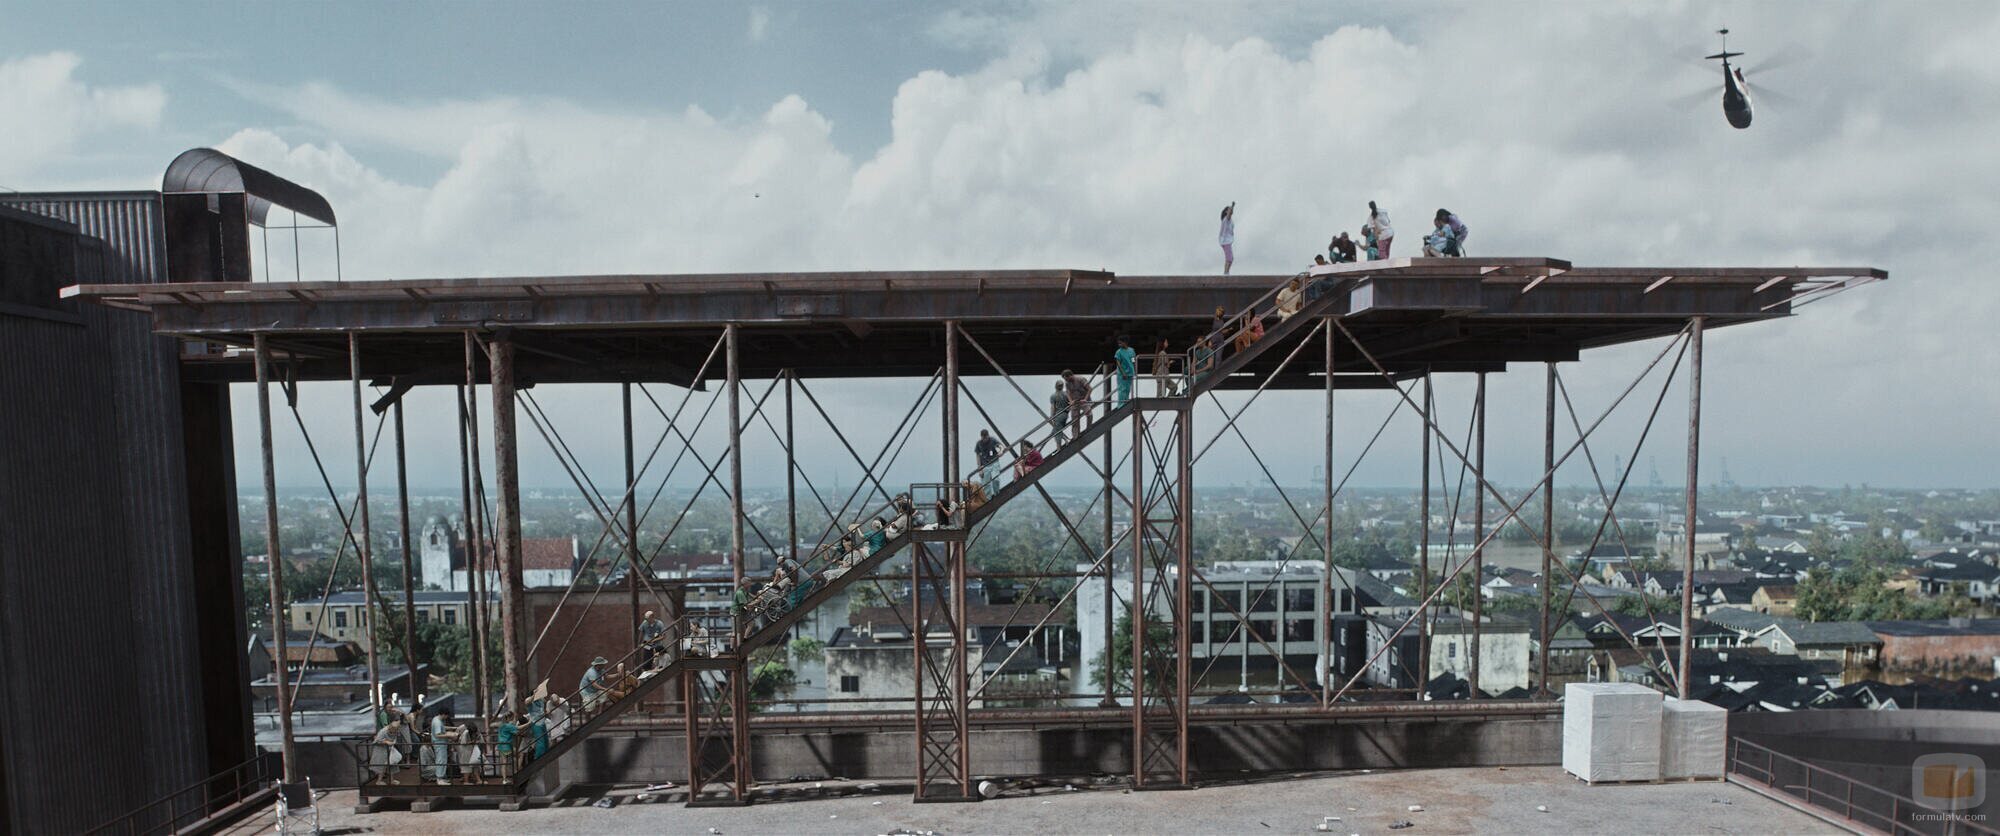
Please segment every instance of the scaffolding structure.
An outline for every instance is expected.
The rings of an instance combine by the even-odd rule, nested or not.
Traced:
[[[749,658],[848,588],[907,581],[908,607],[891,607],[913,639],[912,776],[917,801],[976,801],[972,727],[980,722],[1122,713],[1129,726],[1134,789],[1190,788],[1201,778],[1189,731],[1196,723],[1252,713],[1375,716],[1420,708],[1415,699],[1354,701],[1362,676],[1408,632],[1417,637],[1416,683],[1430,681],[1428,640],[1458,579],[1481,579],[1490,541],[1517,523],[1541,553],[1539,700],[1549,697],[1548,624],[1556,585],[1592,596],[1554,551],[1554,476],[1581,452],[1607,509],[1592,542],[1623,534],[1615,512],[1625,477],[1605,485],[1588,441],[1669,358],[1641,445],[1684,363],[1688,412],[1686,520],[1696,520],[1702,336],[1710,328],[1768,320],[1887,273],[1869,268],[1587,268],[1548,258],[1406,259],[1329,266],[1296,276],[1128,276],[1073,270],[554,277],[322,283],[79,285],[64,295],[149,314],[156,333],[238,348],[185,357],[182,371],[196,380],[256,382],[276,648],[286,652],[271,385],[280,386],[295,416],[299,380],[349,381],[361,495],[340,521],[363,569],[376,562],[365,487],[373,453],[366,418],[393,419],[404,582],[399,643],[414,672],[402,395],[421,385],[455,389],[470,596],[482,601],[488,560],[498,579],[501,694],[478,693],[480,739],[495,753],[501,726],[529,714],[549,738],[540,756],[495,758],[473,780],[398,782],[372,770],[360,786],[363,799],[477,797],[517,804],[548,783],[562,755],[672,686],[686,747],[689,804],[747,804],[754,785]],[[1225,438],[1239,440],[1278,493],[1301,534],[1285,561],[1319,561],[1324,579],[1317,670],[1297,670],[1260,635],[1230,633],[1276,658],[1283,693],[1311,695],[1309,705],[1194,706],[1193,607],[1215,588],[1195,550],[1196,464]],[[1050,510],[1087,569],[1030,573],[1033,589],[1056,577],[1075,580],[1031,635],[1090,583],[1101,584],[1106,605],[1099,625],[1109,657],[1117,615],[1129,619],[1130,658],[1105,670],[1100,709],[985,709],[987,650],[969,648],[966,592],[984,524],[1015,502]],[[1326,613],[1336,593],[1334,505],[1355,468],[1336,468],[1335,394],[1342,389],[1394,392],[1396,411],[1420,416],[1423,477],[1417,603],[1361,668],[1336,675]],[[535,687],[573,639],[532,618],[524,596],[519,448],[523,415],[597,517],[608,578],[623,569],[635,640],[614,663],[637,673],[593,690],[538,695]],[[640,542],[643,524],[668,515],[640,486],[669,447],[668,479],[685,460],[730,503],[730,613],[697,612],[649,570],[700,494],[686,502],[654,548]],[[1511,495],[1486,477],[1486,376],[1525,362],[1546,366],[1543,474]],[[1238,423],[1272,389],[1323,392],[1323,479],[1315,499],[1290,495]],[[617,490],[602,493],[532,392],[537,386],[620,383],[623,475]],[[1008,430],[962,384],[962,373],[1001,380],[1040,416],[1046,405],[1019,384],[1105,356],[1118,333],[1178,347],[1140,356],[1138,390],[1109,363],[1075,375],[1089,395],[1071,400],[1068,419]],[[864,455],[813,394],[809,380],[898,376],[926,382],[873,457]],[[1590,422],[1578,415],[1556,367],[1590,348],[1664,338],[1657,356]],[[796,459],[798,405],[823,424],[862,475],[846,497],[825,497]],[[745,513],[744,436],[769,434],[785,457],[784,530]],[[1458,484],[1438,494],[1454,521],[1470,487],[1474,534],[1466,559],[1451,542],[1433,573],[1429,534],[1435,478]],[[1430,380],[1439,373],[1478,376],[1463,441],[1440,422]],[[925,429],[933,404],[943,467],[937,481],[892,481],[899,454]],[[1686,536],[1680,655],[1647,660],[1686,696],[1695,552]],[[1013,456],[970,469],[959,460],[965,405]],[[1064,508],[1041,482],[1059,468],[1101,484],[1084,508]],[[275,673],[287,780],[294,778],[287,682],[282,664]],[[634,403],[650,405],[667,424],[650,448],[635,443]],[[1470,598],[1471,694],[1480,697],[1481,596]],[[719,401],[727,421],[726,449],[702,451],[695,439]],[[769,581],[745,576],[752,538],[782,562]],[[590,606],[610,585],[572,583],[557,606]],[[801,486],[830,524],[823,531],[800,530]],[[369,623],[397,607],[363,574]],[[879,543],[856,543],[842,523],[883,519]],[[666,614],[658,641],[639,640],[642,606]],[[1210,596],[1247,632],[1252,602]],[[1557,401],[1567,404],[1575,441],[1557,449]],[[492,410],[492,439],[479,438],[481,386]],[[722,384],[696,418],[686,408],[712,381]],[[659,383],[684,389],[677,406],[656,398]],[[1121,563],[1131,576],[1119,614],[1115,585]],[[1250,393],[1233,411],[1213,397],[1223,391]],[[489,498],[481,459],[489,455],[495,480]],[[1485,708],[1504,714],[1521,706],[1487,699]]]

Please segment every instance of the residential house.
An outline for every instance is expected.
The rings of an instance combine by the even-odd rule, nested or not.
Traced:
[[[1775,654],[1790,654],[1806,659],[1828,659],[1841,662],[1843,671],[1874,665],[1884,642],[1867,625],[1860,622],[1806,622],[1784,617],[1754,633],[1748,643],[1767,648]]]
[[[1774,615],[1791,615],[1796,604],[1796,586],[1791,584],[1766,584],[1758,587],[1751,600],[1751,608],[1759,612]]]
[[[1939,562],[1934,560],[1931,565],[1912,571],[1912,577],[1916,580],[1919,593],[1926,597],[1937,597],[1958,594],[1982,604],[1991,600],[2000,588],[2000,569],[1989,564],[1976,562]]]

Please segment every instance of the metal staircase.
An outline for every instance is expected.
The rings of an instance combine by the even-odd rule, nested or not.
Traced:
[[[585,699],[580,689],[531,707],[530,717],[541,717],[549,743],[544,754],[517,764],[496,764],[480,784],[463,774],[438,782],[427,775],[414,784],[385,779],[381,772],[363,765],[363,796],[527,796],[535,779],[565,754],[670,681],[681,683],[690,763],[689,804],[744,803],[750,778],[747,750],[747,660],[753,651],[782,640],[795,623],[914,544],[949,543],[962,550],[966,533],[1128,420],[1147,412],[1181,411],[1174,433],[1185,433],[1188,406],[1263,354],[1334,311],[1346,287],[1362,274],[1342,273],[1321,278],[1313,300],[1300,300],[1293,314],[1274,324],[1261,337],[1224,357],[1222,349],[1253,316],[1260,322],[1273,316],[1280,286],[1262,296],[1221,331],[1206,335],[1193,351],[1175,358],[1182,363],[1177,393],[1132,399],[1107,411],[1045,454],[1041,464],[994,490],[982,503],[967,508],[958,486],[911,486],[942,489],[958,510],[925,526],[920,513],[902,514],[888,504],[854,518],[870,521],[889,513],[899,529],[878,548],[858,555],[835,540],[822,544],[798,564],[795,584],[806,588],[775,590],[765,583],[747,607],[732,618],[680,614],[654,648],[668,660],[622,684],[606,679],[606,687],[624,687],[620,695]],[[379,743],[363,745],[363,759],[371,764],[384,764]],[[633,669],[641,666],[643,647],[612,661]],[[525,728],[515,742],[516,752],[532,749],[534,737]],[[715,783],[729,787],[720,800],[703,795]],[[983,471],[967,478],[967,483],[987,476]],[[432,746],[403,744],[404,749]]]

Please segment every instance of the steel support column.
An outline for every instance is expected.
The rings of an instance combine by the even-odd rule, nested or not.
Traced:
[[[398,523],[404,604],[403,623],[406,663],[412,688],[417,688],[418,680],[414,623],[415,619],[414,598],[415,581],[412,563],[410,516],[403,405],[403,399],[399,396],[393,404],[394,446],[397,485]]]
[[[631,614],[631,632],[634,650],[639,647],[642,615],[639,594],[640,554],[638,546],[637,497],[637,475],[635,467],[632,397],[632,383],[621,383],[622,429],[626,492],[623,504],[625,512],[623,523],[625,528],[626,583]],[[650,566],[645,569],[650,574]]]
[[[740,656],[707,660],[682,674],[683,719],[689,769],[687,806],[738,806],[748,803],[751,776],[748,753],[748,679],[745,661]],[[720,784],[721,793],[710,793]]]
[[[289,784],[298,781],[291,706],[291,690],[288,680],[286,631],[288,619],[283,582],[284,565],[281,546],[269,390],[270,354],[265,335],[257,332],[253,338],[257,392],[261,463],[265,509],[266,559],[270,606],[269,621],[273,636],[273,678],[279,729],[283,780]]]
[[[477,556],[481,539],[481,501],[473,486],[478,478],[477,429],[472,410],[475,403],[475,346],[469,333],[465,339],[465,384],[456,387],[461,478],[463,547],[465,551],[467,618],[472,658],[470,665],[474,676],[473,691],[483,728],[492,728],[488,722],[492,705],[487,661],[490,653],[486,643],[489,635],[486,600],[478,593],[481,587]],[[448,531],[447,549],[459,548],[458,531]],[[446,572],[447,587],[451,581],[451,565],[447,559]]]
[[[490,366],[489,381],[493,403],[493,439],[497,488],[495,531],[499,570],[506,698],[510,711],[526,711],[525,698],[530,691],[531,662],[526,653],[527,620],[522,559],[522,530],[516,429],[515,346],[504,332],[489,341]]]
[[[929,542],[915,542],[911,551],[916,759],[915,799],[921,802],[978,800],[972,789],[969,756],[967,642],[965,622],[966,542],[949,541],[936,551]],[[959,470],[959,323],[947,320],[941,415],[946,482],[953,481]],[[944,641],[933,644],[930,636],[942,632]]]
[[[1688,383],[1689,401],[1685,492],[1685,519],[1683,530],[1685,545],[1681,599],[1681,631],[1678,670],[1678,695],[1682,700],[1689,697],[1693,594],[1693,576],[1695,560],[1698,502],[1698,472],[1703,352],[1704,317],[1693,317],[1689,326],[1690,374]]]
[[[359,516],[359,530],[356,550],[362,572],[362,585],[364,601],[362,627],[367,632],[366,659],[369,681],[369,701],[379,723],[383,701],[378,658],[376,619],[379,598],[373,573],[372,556],[373,552],[371,518],[368,500],[367,472],[368,468],[368,443],[365,428],[358,332],[349,331],[348,336],[348,353],[352,398],[354,431],[356,443],[357,512]],[[414,700],[417,694],[412,677],[410,697]]]
[[[732,323],[725,326],[726,380],[727,412],[729,420],[728,442],[729,448],[732,582],[737,591],[742,589],[745,575],[745,540],[742,495],[742,468],[739,353],[739,339],[738,326]],[[738,623],[737,630],[740,637],[742,624]]]
[[[1103,508],[1103,543],[1100,555],[1112,552],[1115,546],[1113,512],[1115,495],[1112,441],[1112,433],[1106,433],[1102,444]],[[1102,639],[1107,661],[1113,647],[1115,632],[1115,558],[1104,560],[1103,573]],[[1108,669],[1101,672],[1104,690],[1099,703],[1100,707],[1110,708],[1118,705],[1115,694],[1115,679]],[[1079,632],[1086,627],[1078,623]]]
[[[1431,374],[1427,370],[1423,377],[1424,389],[1420,413],[1421,429],[1420,437],[1422,473],[1420,493],[1419,599],[1427,601],[1433,582],[1430,572],[1429,548],[1430,540],[1431,439],[1434,402]],[[1417,667],[1418,679],[1414,686],[1420,689],[1426,686],[1430,678],[1431,611],[1427,603],[1420,606],[1417,620],[1419,655]],[[1407,670],[1407,662],[1402,666]]]
[[[787,554],[795,564],[798,560],[798,508],[796,491],[798,470],[795,435],[793,397],[794,370],[787,369],[783,372],[784,380],[784,445],[786,453]]]
[[[1555,363],[1547,363],[1545,419],[1545,448],[1544,467],[1548,477],[1543,486],[1543,505],[1541,570],[1538,584],[1540,596],[1536,693],[1541,696],[1548,696],[1548,668],[1551,657],[1550,653],[1551,629],[1550,609],[1552,598],[1554,547],[1554,506],[1555,434],[1557,380]]]
[[[1318,612],[1319,656],[1318,684],[1321,691],[1321,703],[1324,708],[1331,705],[1332,681],[1331,637],[1335,604],[1333,548],[1334,528],[1333,500],[1334,494],[1334,412],[1335,330],[1329,323],[1324,329],[1324,425],[1323,500],[1324,530],[1321,605]]]
[[[1485,534],[1485,491],[1479,489],[1475,492],[1473,565],[1472,576],[1472,628],[1469,652],[1468,699],[1478,699],[1480,694],[1481,661],[1483,621],[1483,577]],[[1475,396],[1475,484],[1485,484],[1487,374],[1481,371],[1477,376]]]
[[[1131,667],[1134,790],[1189,788],[1188,727],[1191,635],[1189,615],[1193,569],[1191,548],[1193,439],[1191,427],[1194,399],[1188,398],[1168,409],[1133,414],[1133,591],[1131,607],[1132,652]],[[1153,629],[1165,628],[1166,647],[1159,647]],[[1165,418],[1166,426],[1155,429],[1148,417]]]

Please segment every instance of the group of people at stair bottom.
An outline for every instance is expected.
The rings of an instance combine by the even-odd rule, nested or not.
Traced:
[[[416,704],[407,711],[386,705],[381,709],[383,722],[372,739],[368,759],[371,771],[386,783],[413,783],[426,779],[449,785],[452,778],[461,777],[472,784],[484,781],[486,758],[477,735],[469,725],[456,723],[449,705],[429,712],[423,711],[421,695]]]
[[[1361,228],[1361,238],[1357,241],[1344,230],[1329,241],[1326,254],[1314,256],[1313,266],[1365,260],[1370,261],[1390,258],[1395,232],[1388,213],[1371,200],[1368,215]],[[1434,215],[1434,229],[1424,237],[1423,254],[1427,257],[1464,257],[1469,230],[1456,213],[1440,207]],[[1232,202],[1221,210],[1218,240],[1224,256],[1223,274],[1230,274],[1234,259],[1236,202]]]

